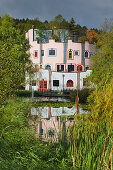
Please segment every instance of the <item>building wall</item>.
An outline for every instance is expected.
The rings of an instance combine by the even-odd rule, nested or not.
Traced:
[[[91,71],[92,70],[89,70],[85,71],[85,67],[88,66],[90,66],[91,62],[91,58],[90,57],[96,50],[94,49],[94,45],[88,43],[90,42],[86,41],[83,43],[76,43],[71,41],[73,40],[69,40],[65,43],[61,42],[55,42],[55,40],[51,39],[50,39],[48,43],[46,43],[40,44],[33,40],[33,29],[30,29],[26,34],[26,38],[30,39],[29,40],[30,46],[30,58],[33,63],[33,65],[42,65],[42,69],[39,70],[41,71],[34,73],[34,74],[32,78],[34,80],[36,80],[36,86],[31,87],[35,90],[38,90],[39,88],[39,81],[42,80],[47,80],[47,90],[52,89],[50,90],[55,90],[76,89],[78,84],[80,89],[84,88],[83,87],[83,79],[90,75]],[[57,72],[57,64],[64,64],[65,66],[65,70],[61,72]],[[26,73],[26,85],[25,89],[28,90],[30,90],[30,84],[29,77]],[[74,65],[75,67],[74,71],[72,72],[67,72],[68,66],[69,65]],[[49,48],[50,50],[55,49],[56,52],[54,56],[49,56],[49,51],[48,53]],[[44,70],[46,65],[50,65],[51,67],[51,78],[48,70]],[[67,81],[69,80],[73,81],[73,87],[67,87]],[[83,70],[78,73],[77,70],[77,65],[82,65]],[[53,80],[59,80],[59,86],[53,86]],[[73,50],[72,51],[73,56],[72,59],[69,59],[69,50]],[[41,50],[44,50],[44,54],[42,57],[41,53]],[[75,55],[75,51],[79,51],[79,55]],[[88,56],[86,58],[85,55],[86,50],[88,52]],[[37,58],[35,55],[35,50],[37,53]]]
[[[64,89],[64,90],[68,89],[67,90],[71,89],[69,90],[73,90],[77,88],[78,78],[78,73],[76,72],[72,73],[60,72],[51,72],[51,90],[55,90],[58,91],[56,90],[60,91]],[[39,72],[35,73],[33,77],[31,78],[34,80],[36,80],[36,86],[32,86],[33,89],[35,90],[39,90],[39,81],[42,80],[47,80],[47,90],[49,90],[49,72],[50,71],[41,69]],[[86,72],[80,72],[79,77],[79,85],[80,83],[79,88],[82,89],[83,87],[83,79],[87,77],[91,74],[91,70],[87,70]],[[25,89],[28,90],[30,90],[29,83],[29,77],[27,73],[26,75],[26,85]],[[68,80],[72,80],[73,82],[73,87],[67,87],[67,82]],[[59,86],[57,87],[58,86],[53,86],[53,80],[59,80]],[[63,77],[64,74],[64,79]]]
[[[48,43],[38,44],[37,41],[33,41],[33,29],[30,29],[26,34],[26,38],[30,39],[29,40],[30,46],[31,46],[30,51],[30,57],[33,63],[36,64],[40,64],[41,62],[43,69],[48,64],[52,66],[52,71],[57,71],[54,69],[56,69],[55,65],[58,63],[64,63],[65,51],[65,43],[59,42],[55,42],[55,40],[50,39]],[[82,43],[76,43],[71,41],[73,40],[69,40],[67,41],[66,50],[66,63],[68,64],[72,64],[81,65],[82,63],[82,57],[86,54],[83,54],[82,49]],[[91,64],[90,54],[95,52],[94,45],[88,43],[90,42],[86,41],[85,40],[84,48],[85,46],[85,51],[88,51],[88,58],[84,58],[86,67],[87,66]],[[52,57],[48,56],[48,49],[56,49],[56,56]],[[69,59],[69,50],[71,49],[73,53],[73,58],[71,59]],[[44,56],[42,56],[42,64],[41,61],[41,49],[44,50]],[[75,52],[76,50],[79,51],[79,56],[75,55]],[[35,51],[39,52],[37,57],[35,57]]]
[[[67,63],[71,63],[80,64],[81,66],[82,62],[81,64],[82,52],[82,48],[81,43],[76,43],[71,41],[73,40],[68,40],[67,47]],[[71,48],[73,50],[73,59],[69,59],[68,53]],[[74,52],[75,50],[79,51],[79,55],[77,56],[78,55],[74,55]]]
[[[44,62],[42,62],[44,67],[48,64],[52,66],[52,70],[55,71],[55,67],[56,63],[64,63],[64,48],[63,43],[55,42],[55,40],[51,40],[50,38],[49,43],[44,44],[43,43],[42,48],[44,51],[44,55],[42,61]],[[48,57],[48,49],[56,49],[56,56],[54,57]]]
[[[90,45],[88,41],[85,41],[85,50],[88,51],[89,55],[88,58],[85,58],[85,64],[86,66],[90,66],[91,64],[91,56],[90,55],[96,52],[95,45],[91,44]]]

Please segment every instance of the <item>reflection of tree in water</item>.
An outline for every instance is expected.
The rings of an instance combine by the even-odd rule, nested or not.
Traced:
[[[64,107],[62,107],[62,114],[66,114],[66,110],[65,112]]]

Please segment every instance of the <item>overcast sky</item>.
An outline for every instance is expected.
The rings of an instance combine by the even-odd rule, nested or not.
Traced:
[[[72,17],[74,18],[77,24],[84,25],[88,27],[89,28],[100,28],[100,26],[103,22],[105,17],[109,18],[113,18],[113,0],[0,0],[0,15],[4,15],[4,13],[6,13],[15,18],[35,18],[37,17],[42,21],[48,20],[49,21],[59,14],[63,14],[62,15],[65,19],[69,21]]]

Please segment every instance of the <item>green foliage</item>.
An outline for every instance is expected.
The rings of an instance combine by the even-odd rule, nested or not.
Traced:
[[[83,27],[78,24],[77,24],[75,29],[76,33],[77,39],[80,37],[84,37],[85,39],[86,36],[86,32],[87,28],[88,27],[84,26]]]
[[[38,122],[38,119],[34,120],[34,119],[35,118],[31,117],[30,112],[31,104],[23,99],[18,99],[18,98],[14,100],[7,100],[7,103],[1,107],[0,112],[0,165],[0,169],[8,169],[6,170],[12,169],[10,170],[16,169],[20,170],[21,169],[52,169],[68,169],[68,165],[69,166],[73,164],[66,158],[67,156],[65,149],[60,143],[56,144],[46,143],[42,142],[40,139],[36,139],[35,133],[35,129]],[[36,124],[33,124],[35,120]]]
[[[92,93],[93,89],[85,88],[84,89],[78,90],[79,102],[82,103],[87,103],[87,99],[90,94]],[[72,102],[75,102],[75,98],[77,95],[77,90],[74,90],[70,91],[70,98]]]
[[[68,146],[68,151],[67,149],[68,154],[72,159],[74,168],[77,169],[85,169],[83,170],[91,169],[95,169],[99,170],[100,169],[104,170],[111,167],[111,165],[109,161],[110,155],[112,153],[113,133],[113,126],[107,122],[103,123],[96,120],[92,119],[90,114],[86,116],[78,116],[77,120],[79,121],[73,125],[68,132],[67,136]]]
[[[54,143],[44,142],[40,139],[36,139],[35,132],[38,122],[38,118],[30,116],[30,111],[32,104],[24,99],[20,98],[11,100],[7,100],[5,104],[0,108],[0,166],[0,170],[5,169],[9,170],[18,169],[18,170],[23,169],[27,170],[28,169],[37,169],[41,170],[46,169],[78,169],[85,169],[83,170],[92,169],[97,169],[97,170],[101,169],[110,168],[111,164],[109,160],[112,146],[113,138],[113,127],[111,123],[107,122],[101,122],[96,120],[91,117],[93,116],[89,114],[85,115],[78,115],[77,118],[78,122],[73,125],[70,125],[69,129],[66,129],[66,132],[61,135],[59,143]],[[74,156],[75,152],[75,164],[73,167]],[[62,127],[64,127],[66,122],[64,122]],[[50,135],[54,134],[51,130]],[[64,131],[61,129],[61,133]],[[67,140],[64,142],[64,138]]]
[[[32,91],[24,90],[16,90],[15,93],[16,97],[31,97],[32,95]]]
[[[20,36],[20,31],[15,29],[14,26],[13,18],[10,17],[6,14],[1,18],[0,35],[0,76],[1,81],[0,88],[0,101],[5,99],[6,97],[6,95],[12,95],[15,89],[24,84],[21,84],[24,82],[25,76],[25,71],[30,67],[30,63],[29,56],[26,52],[29,48],[28,42],[21,34]]]
[[[72,107],[75,103],[69,102],[51,102],[47,101],[49,102],[33,102],[32,105],[34,107],[70,107],[68,106]]]
[[[60,14],[56,16],[53,20],[49,22],[50,28],[51,29],[68,29],[69,25],[67,21],[63,18],[61,14]]]
[[[104,120],[105,119],[109,119],[111,121],[113,117],[113,99],[112,95],[113,91],[113,68],[113,26],[108,24],[108,27],[106,26],[108,28],[107,32],[103,31],[99,34],[97,44],[97,48],[99,48],[99,50],[92,58],[92,65],[91,70],[92,68],[92,73],[89,79],[94,85],[95,86],[95,90],[89,98],[89,104],[91,108],[92,112],[92,114],[96,119],[100,119]]]
[[[78,37],[78,42],[81,43],[82,43],[87,40],[86,36],[80,36],[82,37]]]
[[[69,23],[69,30],[71,34],[70,36],[71,36],[73,42],[75,39],[75,22],[74,18],[71,18],[70,22]]]

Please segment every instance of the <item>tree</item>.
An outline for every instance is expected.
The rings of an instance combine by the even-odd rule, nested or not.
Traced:
[[[78,42],[81,43],[85,41],[86,40],[87,40],[86,36],[80,36],[82,37],[78,37]]]
[[[97,32],[91,29],[88,29],[86,32],[86,37],[90,43],[94,43],[95,42],[96,44],[97,40]]]
[[[50,28],[51,29],[68,29],[69,25],[67,21],[63,18],[61,14],[60,14],[56,16],[53,20],[49,22]]]
[[[91,70],[92,68],[92,73],[90,77],[90,81],[94,84],[95,88],[94,92],[92,94],[89,98],[89,99],[91,106],[91,111],[93,114],[95,118],[106,120],[106,119],[110,118],[110,122],[112,120],[113,116],[113,94],[112,96],[113,90],[113,29],[112,25],[111,25],[109,30],[105,31],[100,31],[102,32],[98,35],[97,48],[99,48],[99,50],[92,58],[92,63]],[[108,26],[109,28],[109,25]]]
[[[14,94],[15,89],[19,88],[24,83],[25,79],[25,71],[29,69],[30,67],[30,62],[28,53],[25,52],[28,51],[29,47],[28,42],[22,34],[21,36],[19,29],[18,31],[14,26],[14,20],[6,14],[2,17],[2,20],[0,28],[0,77],[1,81],[0,88],[0,100],[5,100],[7,94],[8,95],[10,96]]]
[[[79,40],[79,38],[83,40],[85,38],[86,41],[86,33],[87,27],[85,26],[81,27],[78,23],[75,28],[75,31],[77,39]],[[83,39],[83,37],[84,37],[84,38]]]
[[[71,34],[72,40],[73,42],[75,39],[75,22],[74,18],[71,18],[70,22],[69,23],[69,30]]]

